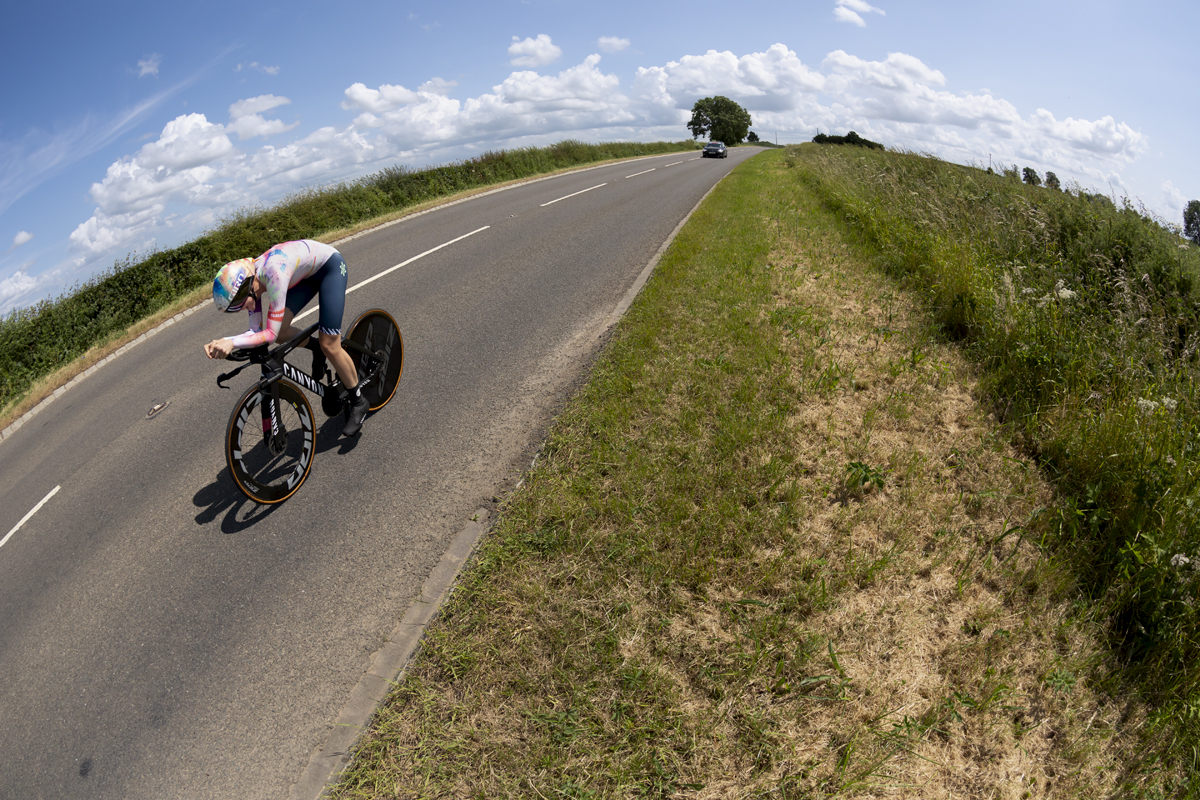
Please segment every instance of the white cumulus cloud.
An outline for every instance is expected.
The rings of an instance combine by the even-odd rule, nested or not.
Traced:
[[[217,171],[210,165],[233,154],[235,150],[222,125],[209,122],[203,114],[187,114],[168,122],[157,140],[146,144],[136,155],[124,158],[110,165],[104,179],[91,187],[90,194],[98,207],[91,218],[77,226],[68,239],[72,248],[86,254],[99,254],[120,246],[153,226],[171,201],[192,202],[203,198],[207,192],[207,183],[215,177]]]
[[[61,271],[55,270],[36,276],[29,275],[28,265],[24,265],[12,275],[0,281],[0,314],[6,314],[15,308],[32,304],[48,294],[52,294],[61,287],[63,277]]]
[[[1144,152],[1147,138],[1124,123],[1117,123],[1110,115],[1094,121],[1078,120],[1070,117],[1060,122],[1049,111],[1039,108],[1032,117],[1032,122],[1038,131],[1053,139],[1064,142],[1077,149],[1081,149],[1104,155],[1135,156]]]
[[[512,43],[512,60],[530,59],[486,91],[464,99],[449,96],[457,83],[433,76],[413,89],[399,83],[353,84],[344,90],[340,106],[353,117],[345,126],[322,128],[294,139],[236,146],[233,141],[284,133],[296,127],[268,117],[290,100],[270,93],[237,101],[228,107],[230,122],[221,126],[201,114],[184,114],[166,124],[158,138],[112,164],[90,191],[96,211],[71,234],[70,243],[81,262],[124,253],[173,231],[194,233],[237,208],[273,200],[303,187],[326,184],[398,162],[418,166],[463,158],[488,150],[578,138],[592,141],[684,139],[691,108],[699,98],[724,94],[751,112],[754,130],[766,140],[805,141],[817,132],[844,133],[850,129],[889,146],[930,153],[960,163],[1028,164],[1041,171],[1054,170],[1063,181],[1122,187],[1120,170],[1147,150],[1147,137],[1132,126],[1107,115],[1094,120],[1060,117],[1046,109],[1022,110],[990,91],[955,88],[951,77],[913,56],[896,51],[875,62],[837,49],[812,66],[783,44],[744,54],[712,50],[637,69],[627,84],[603,68],[600,54],[591,54],[574,66],[544,75],[532,66],[559,58],[561,51],[544,35]],[[27,270],[10,278],[9,297],[31,280]],[[858,14],[873,8],[858,0],[839,6]],[[1180,192],[1163,189],[1172,205],[1180,203]]]
[[[881,15],[886,15],[885,11],[871,5],[863,0],[837,0],[834,11],[835,20],[852,23],[862,28],[867,24],[860,14],[871,13],[877,13]]]
[[[443,147],[480,140],[491,146],[499,139],[566,131],[588,130],[636,122],[628,100],[620,91],[618,77],[604,74],[598,67],[600,56],[593,54],[581,64],[549,77],[530,71],[516,71],[490,92],[461,102],[432,92],[414,92],[401,86],[384,85],[375,90],[356,83],[346,90],[343,108],[362,111],[354,121],[355,127],[378,130],[379,134],[395,141],[398,148],[425,145]]]
[[[26,231],[19,231],[14,237],[12,246],[15,248],[25,244],[33,239],[33,234]]]
[[[598,46],[601,51],[608,53],[616,53],[624,50],[630,47],[631,43],[629,39],[624,38],[604,36],[599,38],[598,42]]]
[[[546,65],[558,59],[562,53],[562,49],[553,44],[550,35],[540,34],[535,38],[528,38],[521,40],[516,36],[512,36],[513,44],[507,49],[513,66],[533,68]]]
[[[639,68],[634,81],[634,93],[640,100],[661,112],[667,110],[690,110],[695,101],[705,96],[722,95],[735,99],[749,110],[778,110],[811,107],[827,82],[825,76],[803,64],[793,51],[781,44],[775,44],[762,53],[753,53],[739,57],[731,52],[710,50],[703,55],[682,57],[661,67]]]
[[[231,119],[260,114],[278,107],[292,103],[289,98],[268,94],[237,101],[229,106],[229,115]]]
[[[438,77],[434,77],[419,87],[417,92],[423,92],[441,95],[448,95],[451,89],[457,86],[457,81],[443,79]]]
[[[251,62],[248,64],[237,64],[234,71],[239,72],[245,69],[253,69],[272,76],[277,75],[280,71],[280,66],[274,66],[262,65],[257,62]]]
[[[152,54],[145,57],[137,62],[138,70],[138,76],[143,77],[147,75],[157,76],[161,62],[162,56],[159,54]]]
[[[291,103],[290,99],[268,94],[235,102],[229,108],[231,121],[227,129],[236,133],[241,141],[258,136],[266,138],[298,127],[299,121],[289,125],[277,119],[269,120],[262,116],[263,112]]]

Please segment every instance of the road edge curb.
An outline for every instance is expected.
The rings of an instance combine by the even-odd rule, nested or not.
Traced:
[[[370,668],[359,680],[333,725],[323,746],[312,755],[300,779],[289,793],[292,800],[319,800],[336,781],[349,762],[360,736],[365,732],[394,684],[400,681],[417,653],[427,628],[434,621],[454,589],[459,576],[490,527],[489,510],[480,507],[459,532],[424,583],[420,594],[410,606],[383,646],[372,655]]]

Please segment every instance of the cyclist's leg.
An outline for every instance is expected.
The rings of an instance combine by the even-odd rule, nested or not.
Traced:
[[[322,330],[319,334],[320,345],[330,364],[332,364],[342,383],[349,391],[356,388],[358,381],[357,373],[352,359],[342,346],[340,333],[329,334]]]
[[[357,371],[351,358],[341,345],[341,328],[345,302],[347,275],[345,263],[340,254],[334,254],[314,277],[319,279],[319,300],[320,304],[319,321],[319,339],[322,350],[340,378],[343,386],[350,390],[355,389],[358,383]]]
[[[284,316],[276,343],[285,343],[301,331],[290,326],[295,314],[301,310],[318,294],[320,283],[318,279],[320,272],[289,288],[285,301]],[[308,341],[299,343],[300,348],[306,346]]]

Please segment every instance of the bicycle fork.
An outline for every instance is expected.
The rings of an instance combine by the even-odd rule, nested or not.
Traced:
[[[268,388],[260,392],[260,408],[264,441],[272,455],[280,455],[286,448],[286,431],[282,430],[279,411],[279,399],[278,381],[271,381]],[[269,371],[264,363],[262,370],[264,379],[268,377]]]

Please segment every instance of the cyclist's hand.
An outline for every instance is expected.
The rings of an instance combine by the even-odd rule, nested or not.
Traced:
[[[233,350],[233,345],[231,340],[227,339],[217,339],[204,346],[204,349],[209,358],[213,358],[226,359]]]

